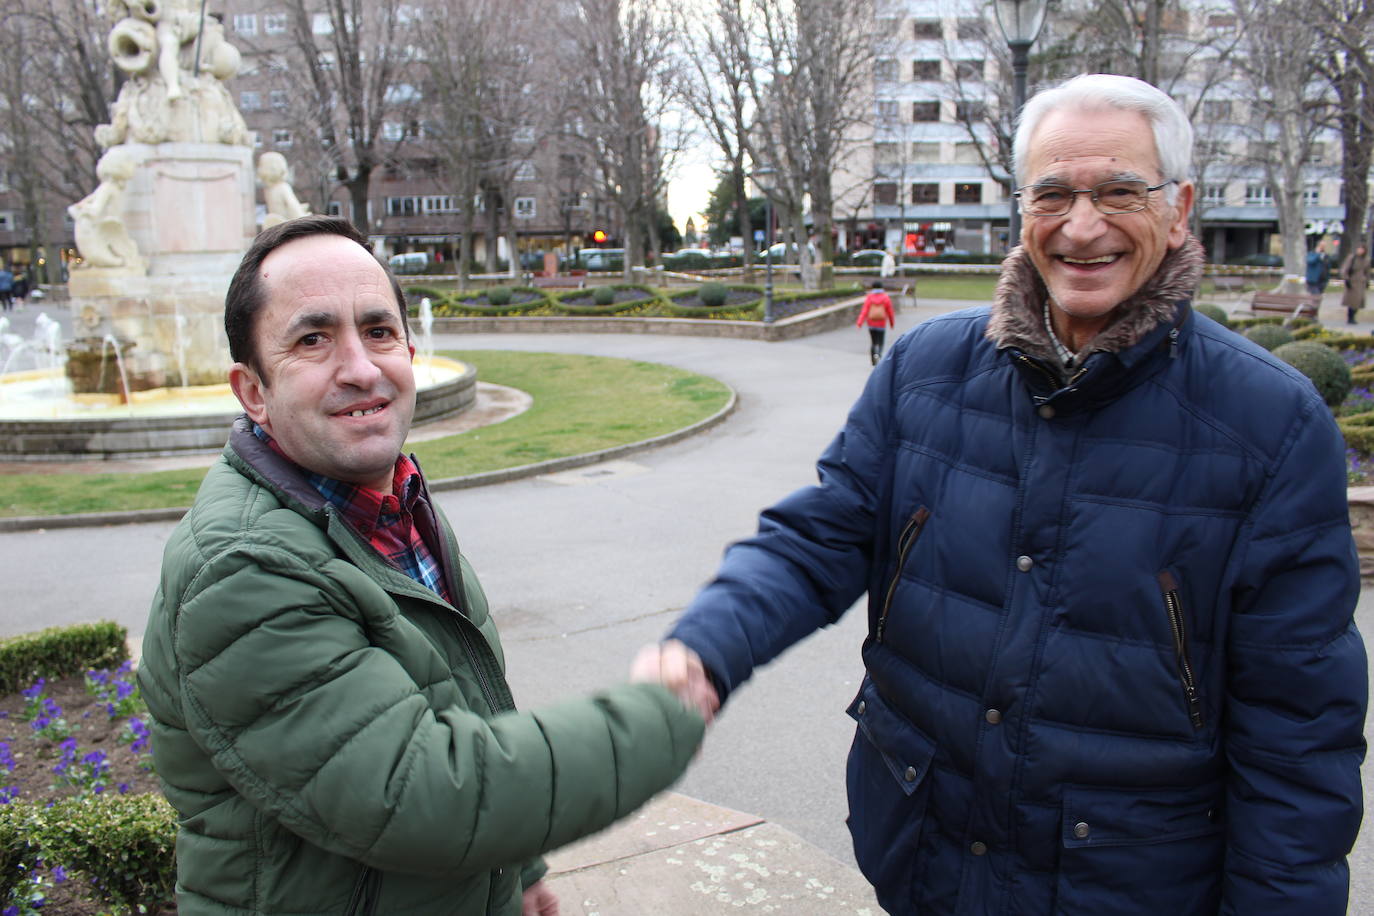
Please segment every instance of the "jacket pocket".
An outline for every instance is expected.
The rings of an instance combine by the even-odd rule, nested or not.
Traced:
[[[1181,593],[1177,580],[1169,570],[1163,570],[1157,577],[1162,594],[1168,623],[1173,640],[1177,672],[1190,721],[1195,730],[1202,728],[1204,723],[1202,702],[1197,685],[1196,675],[1191,661],[1188,640],[1187,621],[1181,598]]]
[[[1219,905],[1225,848],[1224,824],[1221,815],[1222,782],[1217,781],[1181,788],[1109,788],[1066,785],[1062,802],[1061,845],[1055,913],[1069,916],[1111,914],[1216,913]]]
[[[885,701],[870,678],[865,677],[859,693],[846,711],[859,723],[847,763],[849,814],[847,820],[859,868],[874,887],[881,904],[891,912],[909,911],[915,873],[916,855],[930,793],[929,773],[937,746],[909,720]]]
[[[906,524],[897,541],[898,550],[896,563],[877,619],[874,636],[876,642],[882,642],[889,614],[898,584],[910,552],[919,538],[931,514],[928,508],[920,506]]]

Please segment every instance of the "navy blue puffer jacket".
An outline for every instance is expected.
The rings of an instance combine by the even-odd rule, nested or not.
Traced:
[[[1182,303],[1175,314],[1121,352],[1096,352],[1067,385],[1037,358],[986,339],[987,308],[930,319],[902,338],[879,367],[819,465],[820,481],[764,512],[757,536],[731,547],[719,573],[674,629],[729,690],[796,640],[833,621],[867,590],[870,633],[862,651],[867,674],[849,711],[859,725],[849,760],[850,825],[858,861],[888,911],[915,914],[1344,914],[1348,853],[1359,827],[1367,670],[1363,643],[1351,619],[1360,584],[1346,506],[1341,438],[1328,411],[1304,377]]]

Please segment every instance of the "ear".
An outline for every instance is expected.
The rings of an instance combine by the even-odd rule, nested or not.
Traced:
[[[1189,218],[1194,201],[1195,187],[1192,182],[1181,182],[1178,188],[1178,195],[1174,203],[1175,213],[1170,225],[1167,241],[1168,248],[1175,249],[1181,246],[1187,238],[1189,230]]]
[[[266,386],[257,372],[245,363],[237,362],[229,369],[229,381],[232,391],[250,419],[262,427],[270,434],[271,430],[266,405],[265,392]]]

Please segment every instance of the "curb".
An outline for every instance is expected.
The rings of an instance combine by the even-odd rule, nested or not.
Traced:
[[[511,481],[584,466],[648,450],[680,441],[718,425],[734,412],[738,405],[738,393],[730,387],[730,396],[726,404],[714,414],[680,429],[655,437],[587,453],[520,466],[431,481],[428,486],[432,492],[456,490]],[[0,533],[146,523],[179,520],[190,507],[173,507],[156,509],[49,516],[28,516],[0,518]]]

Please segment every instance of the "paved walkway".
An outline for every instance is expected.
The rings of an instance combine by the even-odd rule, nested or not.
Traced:
[[[721,378],[740,394],[740,407],[727,422],[691,440],[607,464],[439,496],[490,597],[505,640],[511,681],[521,706],[538,707],[616,681],[639,645],[659,637],[714,568],[724,544],[752,532],[758,510],[814,478],[813,461],[834,433],[869,374],[866,333],[846,329],[788,343],[612,335],[481,335],[440,339],[438,346],[605,354],[673,364]],[[853,864],[844,824],[843,766],[854,727],[843,711],[859,684],[864,620],[861,612],[802,643],[738,691],[709,735],[702,755],[673,793],[598,839],[560,852],[552,858],[566,913],[684,916],[745,910],[786,914],[879,913]],[[170,522],[0,534],[0,565],[7,591],[0,636],[78,620],[112,617],[140,636]],[[1374,914],[1374,861],[1364,839],[1353,856],[1352,914]],[[899,330],[964,303],[924,302],[898,315]],[[1367,591],[1358,614],[1363,627],[1374,632],[1374,597]]]

